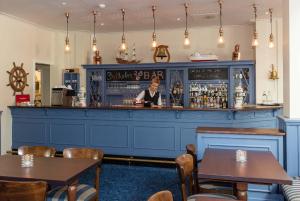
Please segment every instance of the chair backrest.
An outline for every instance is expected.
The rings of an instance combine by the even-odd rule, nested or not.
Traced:
[[[63,150],[63,157],[66,158],[82,158],[93,159],[98,160],[98,159],[102,160],[104,155],[103,151],[99,149],[85,148],[67,148]]]
[[[54,147],[40,146],[22,146],[18,148],[18,155],[20,155],[31,154],[37,157],[54,157],[56,151]]]
[[[189,186],[189,194],[192,194],[193,184],[193,175],[194,163],[192,155],[188,154],[183,154],[179,156],[178,156],[175,161],[177,166],[177,170],[178,172],[181,185],[182,200],[185,201],[187,201],[186,185],[186,181],[188,180]]]
[[[169,191],[162,191],[158,192],[152,195],[147,201],[173,201],[173,197],[171,192]]]
[[[66,158],[82,158],[89,159],[100,160],[102,161],[104,155],[103,151],[99,149],[87,148],[67,148],[63,150],[63,157]],[[100,170],[101,172],[100,164],[96,169],[95,182],[96,196],[96,200],[98,200],[100,189],[100,180],[99,182],[100,176]]]
[[[6,181],[0,181],[0,200],[3,201],[10,201],[14,200],[19,201],[45,201],[47,187],[47,183],[45,182],[40,181],[36,182],[26,182]]]
[[[190,144],[186,145],[186,153],[192,155],[194,163],[193,175],[194,181],[193,194],[195,194],[199,192],[199,188],[198,175],[198,163],[197,159],[196,146],[193,144]]]

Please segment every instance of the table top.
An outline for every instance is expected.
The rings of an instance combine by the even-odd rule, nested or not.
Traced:
[[[267,135],[280,136],[284,136],[285,134],[284,132],[278,129],[272,128],[234,128],[216,127],[198,127],[196,130],[197,133],[214,134],[231,134],[250,135]]]
[[[247,151],[247,162],[243,163],[236,161],[236,150],[214,149],[207,148],[205,151],[203,159],[198,170],[198,177],[206,179],[221,180],[237,182],[242,182],[262,184],[292,184],[292,179],[287,175],[285,171],[279,163],[275,158],[271,152],[267,151]]]
[[[78,176],[86,170],[99,164],[102,160],[84,159],[72,159],[53,157],[49,158],[41,157],[34,157],[33,167],[21,167],[21,157],[16,155],[2,155],[0,158],[0,180],[24,180],[22,181],[31,180],[42,180],[52,184],[57,184],[66,185],[76,180]]]

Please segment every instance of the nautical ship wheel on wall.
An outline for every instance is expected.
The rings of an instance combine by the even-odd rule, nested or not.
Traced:
[[[16,66],[15,62],[13,62],[13,68],[10,70],[12,71],[7,71],[8,75],[9,73],[9,84],[6,85],[11,87],[14,91],[13,95],[17,94],[15,93],[17,92],[21,92],[19,93],[23,94],[23,90],[24,90],[26,86],[30,86],[27,83],[27,75],[30,73],[26,73],[26,72],[23,68],[23,63],[21,63],[21,66]]]

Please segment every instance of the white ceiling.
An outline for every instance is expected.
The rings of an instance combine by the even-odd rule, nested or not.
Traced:
[[[153,25],[151,6],[156,4],[157,8],[157,29],[163,29],[185,27],[184,22],[185,16],[183,3],[187,2],[189,5],[189,26],[202,26],[217,25],[219,21],[218,16],[219,11],[218,0],[125,0],[0,0],[0,12],[13,16],[24,19],[28,21],[54,29],[65,30],[66,26],[66,20],[64,14],[67,10],[70,14],[70,30],[84,30],[88,31],[92,30],[93,24],[93,20],[92,9],[99,11],[97,15],[97,32],[109,32],[122,30],[121,17],[122,17],[120,9],[123,8],[126,10],[126,30],[135,30],[152,29]],[[224,25],[234,25],[249,24],[253,18],[253,11],[252,4],[256,2],[258,9],[258,18],[269,18],[265,13],[269,8],[274,8],[274,16],[281,16],[281,0],[224,0],[223,21]],[[100,2],[106,4],[106,8],[102,10],[99,6]],[[63,1],[67,5],[62,5]],[[176,18],[181,18],[180,22]],[[104,26],[99,25],[104,22]]]

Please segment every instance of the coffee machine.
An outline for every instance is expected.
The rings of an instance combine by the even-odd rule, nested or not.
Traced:
[[[72,107],[73,105],[73,96],[76,96],[76,94],[74,90],[72,89],[60,87],[58,88],[52,88],[51,105],[54,106],[63,106]]]

